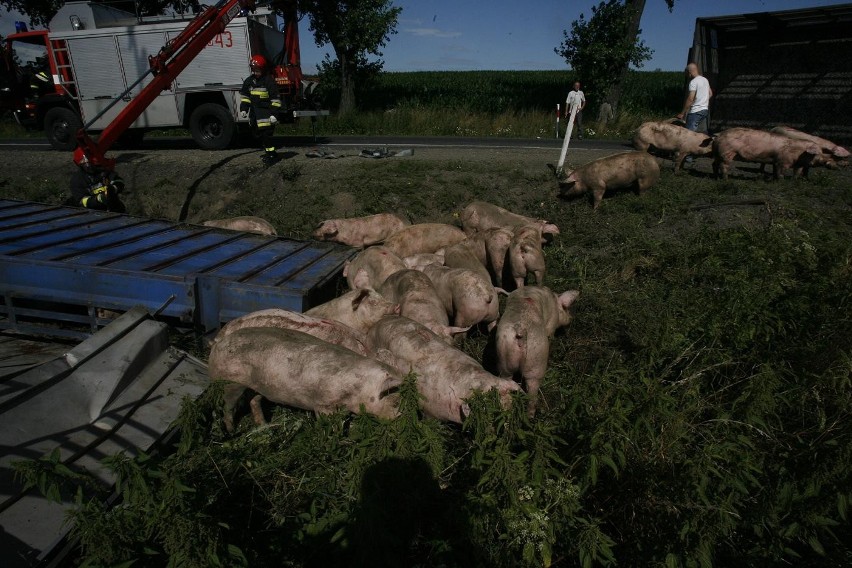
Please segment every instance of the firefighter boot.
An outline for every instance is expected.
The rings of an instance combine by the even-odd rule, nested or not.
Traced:
[[[263,157],[262,155],[262,160],[265,165],[271,165],[277,162],[280,158],[276,151],[274,147],[270,148],[266,148]]]

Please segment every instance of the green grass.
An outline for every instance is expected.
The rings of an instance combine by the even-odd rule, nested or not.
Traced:
[[[852,493],[852,199],[849,171],[813,172],[811,181],[717,180],[667,171],[646,197],[623,191],[607,198],[595,213],[585,199],[566,201],[548,196],[552,179],[510,164],[471,164],[461,161],[364,162],[340,174],[337,183],[357,194],[361,214],[400,209],[416,220],[453,215],[469,200],[483,199],[558,223],[562,233],[546,250],[550,288],[582,290],[574,322],[554,338],[538,416],[528,421],[522,399],[505,412],[488,396],[472,401],[473,413],[462,429],[419,417],[411,384],[404,389],[401,419],[389,422],[342,413],[324,417],[276,406],[269,427],[255,428],[247,417],[232,437],[222,432],[218,386],[183,407],[180,439],[172,455],[138,461],[113,457],[125,506],[108,511],[89,501],[73,516],[90,565],[112,565],[135,558],[135,566],[187,565],[369,566],[589,566],[614,564],[630,566],[838,566],[852,563],[849,503]],[[275,225],[305,232],[327,202],[328,189],[318,187],[310,196],[293,191],[287,207],[301,212],[296,220],[279,208]],[[473,335],[462,347],[478,358],[487,339]],[[48,462],[35,463],[33,477],[54,467]]]

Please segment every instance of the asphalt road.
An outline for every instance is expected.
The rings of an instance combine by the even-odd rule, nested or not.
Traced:
[[[560,149],[563,141],[555,138],[541,139],[489,138],[374,136],[320,136],[316,138],[303,136],[294,137],[276,136],[275,141],[279,148],[314,147],[354,147],[358,148],[375,147],[445,148],[544,149]],[[188,137],[146,137],[140,147],[147,149],[197,149],[194,141]],[[617,151],[633,148],[627,140],[571,139],[570,147],[575,149],[604,150]],[[0,150],[5,151],[28,150],[46,150],[51,148],[44,138],[0,139]],[[237,147],[251,147],[252,142],[237,144]]]

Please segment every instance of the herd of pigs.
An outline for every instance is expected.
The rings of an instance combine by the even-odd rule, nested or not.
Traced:
[[[313,235],[316,239],[341,243],[362,249],[343,269],[350,291],[303,313],[273,308],[248,314],[227,323],[213,339],[209,359],[210,377],[225,381],[224,418],[226,430],[233,431],[235,409],[246,391],[253,393],[249,405],[256,424],[264,423],[263,400],[325,414],[343,408],[387,418],[396,416],[400,385],[408,372],[416,373],[422,411],[433,418],[460,423],[469,411],[466,400],[476,392],[496,390],[504,406],[522,385],[529,396],[528,414],[535,414],[540,383],[547,370],[551,335],[570,322],[579,291],[555,292],[542,285],[546,268],[542,245],[560,230],[549,222],[517,214],[479,200],[468,205],[460,214],[461,227],[437,223],[409,224],[397,216],[385,213],[364,217],[326,220],[319,224]],[[815,165],[835,166],[837,160],[848,158],[849,152],[834,143],[784,126],[770,132],[741,128],[727,129],[713,138],[667,122],[646,122],[638,130],[633,142],[640,151],[622,153],[593,161],[569,173],[560,183],[566,196],[592,193],[597,208],[605,191],[633,186],[644,192],[660,179],[659,163],[647,150],[672,151],[677,172],[687,155],[714,156],[714,170],[726,176],[732,159],[773,165],[776,179],[787,168],[800,175]],[[475,328],[488,330],[492,356],[481,363],[455,346],[460,336]],[[245,217],[204,223],[208,225],[275,235],[275,229],[262,218]],[[501,315],[498,294],[508,295]],[[525,285],[529,275],[536,285]]]
[[[794,176],[806,176],[810,167],[821,166],[836,168],[839,160],[846,160],[850,155],[848,150],[828,140],[785,126],[778,126],[769,131],[746,128],[731,128],[713,136],[688,130],[669,121],[645,122],[638,128],[633,141],[638,151],[621,153],[590,162],[569,173],[560,183],[565,197],[591,193],[594,200],[594,208],[598,207],[606,190],[637,188],[641,195],[658,181],[660,175],[659,164],[646,152],[654,150],[673,154],[676,174],[688,156],[713,156],[713,172],[726,180],[733,160],[761,163],[761,173],[768,164],[773,165],[773,175],[777,179],[787,170],[793,170]]]

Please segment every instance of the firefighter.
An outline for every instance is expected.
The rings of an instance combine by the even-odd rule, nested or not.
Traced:
[[[30,96],[37,98],[53,90],[54,83],[50,74],[46,69],[42,69],[30,75]]]
[[[249,118],[255,135],[260,141],[265,152],[262,158],[267,165],[273,163],[279,159],[272,139],[277,119],[274,112],[281,109],[281,102],[277,86],[272,75],[267,72],[267,61],[262,55],[254,55],[250,61],[251,75],[245,80],[241,89],[240,116],[244,119]]]
[[[118,195],[124,188],[124,181],[113,171],[107,171],[92,164],[84,152],[79,146],[74,153],[74,161],[79,169],[72,175],[70,184],[71,194],[70,204],[87,208],[115,212],[126,213],[126,206],[119,200]]]

